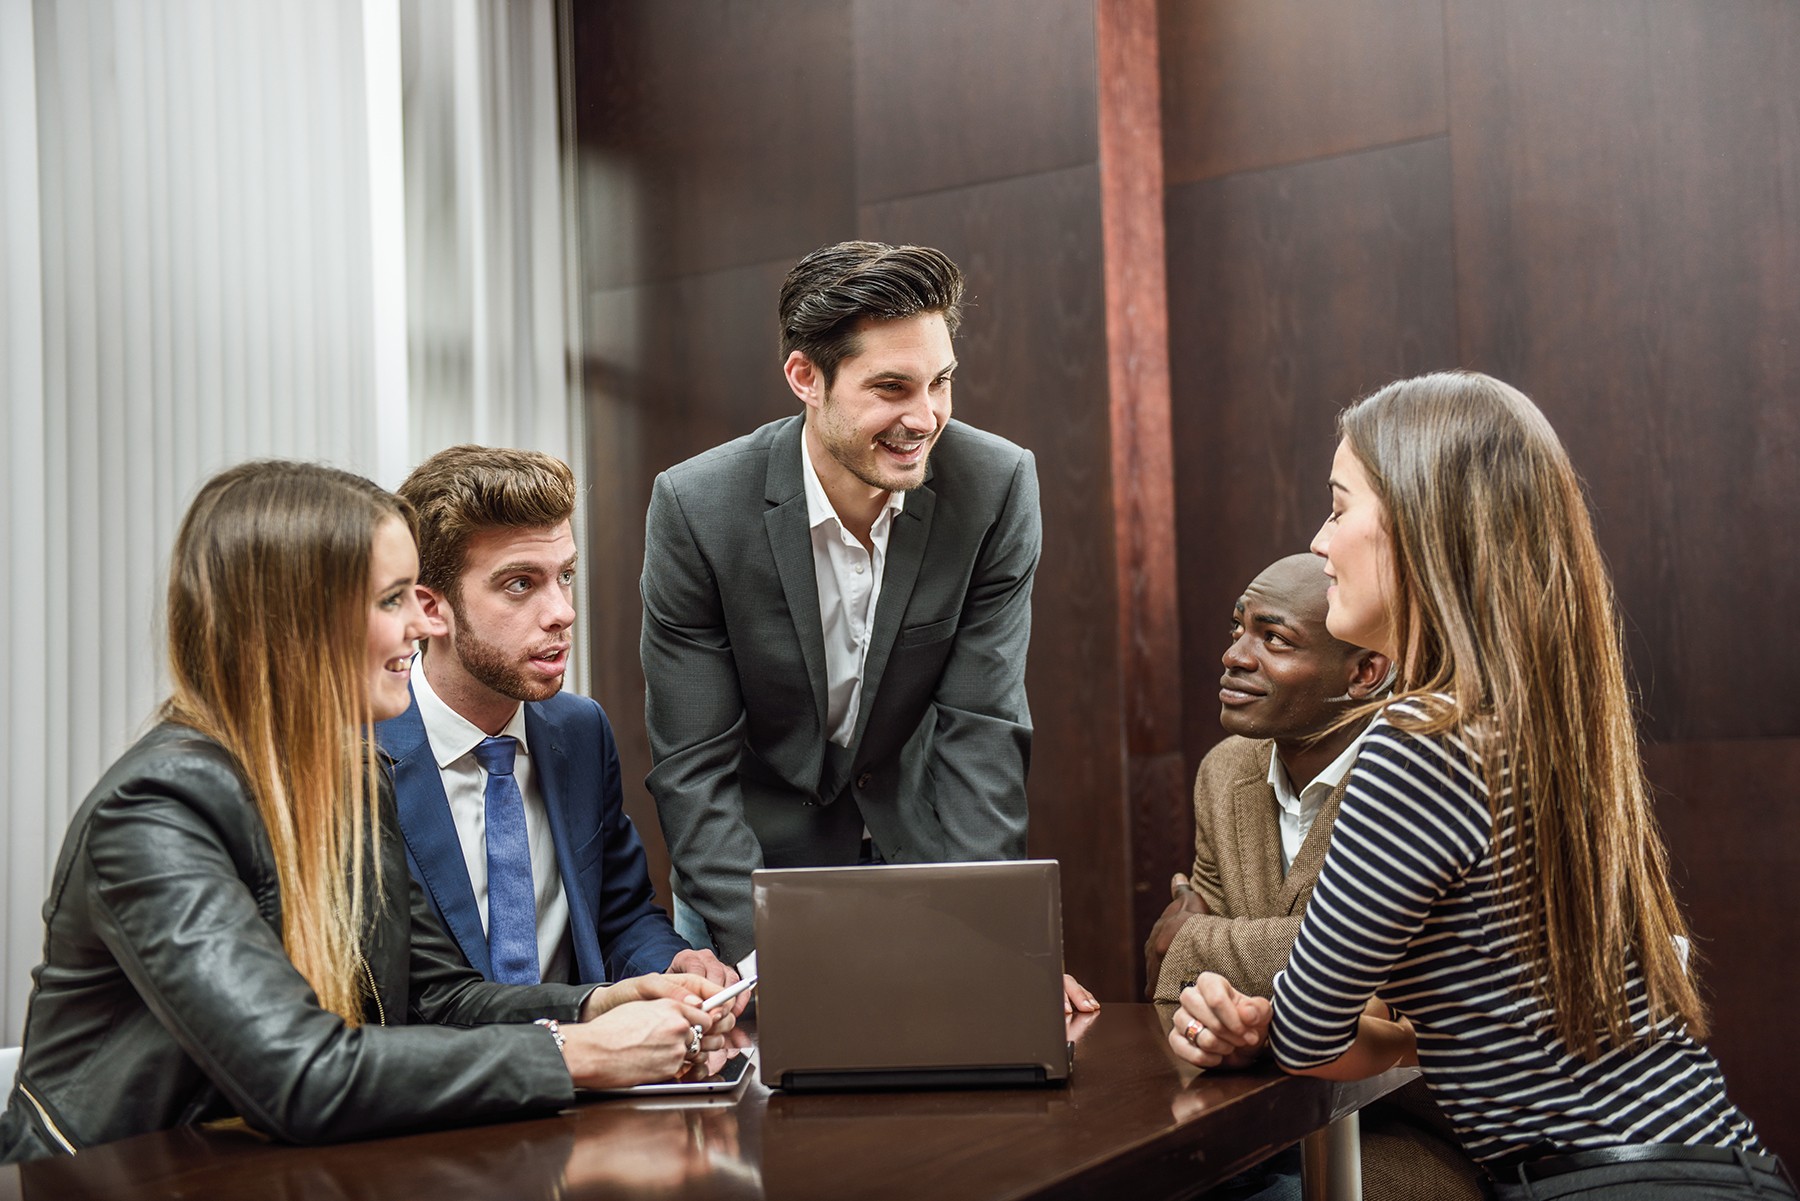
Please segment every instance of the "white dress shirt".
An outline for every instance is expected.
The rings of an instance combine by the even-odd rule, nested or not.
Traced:
[[[488,928],[488,873],[485,840],[486,783],[488,775],[471,752],[487,735],[437,697],[426,677],[422,657],[415,654],[411,680],[433,755],[439,770],[485,934]],[[538,963],[543,980],[561,982],[572,979],[568,904],[562,884],[545,804],[535,781],[526,734],[524,710],[521,704],[500,734],[517,739],[514,774],[523,802],[531,858],[537,914]]]
[[[1289,870],[1322,805],[1348,774],[1368,733],[1369,727],[1365,726],[1364,730],[1296,796],[1287,772],[1278,752],[1272,753],[1268,780],[1277,800],[1284,874]]]
[[[854,736],[861,699],[864,665],[880,591],[892,521],[902,511],[904,493],[892,492],[870,528],[871,552],[844,526],[821,483],[802,436],[803,471],[827,669],[827,721],[830,741],[848,749]]]

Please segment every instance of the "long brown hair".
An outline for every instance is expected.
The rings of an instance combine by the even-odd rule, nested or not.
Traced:
[[[1669,885],[1666,850],[1654,820],[1644,778],[1612,584],[1596,542],[1581,482],[1553,428],[1529,398],[1505,383],[1478,373],[1443,373],[1394,383],[1345,410],[1338,425],[1382,504],[1394,559],[1394,630],[1400,676],[1397,698],[1450,696],[1452,705],[1423,705],[1423,717],[1390,712],[1395,725],[1427,734],[1459,729],[1482,746],[1498,855],[1517,851],[1505,896],[1561,1040],[1584,1059],[1655,1036],[1631,1026],[1628,987],[1633,962],[1641,966],[1653,1025],[1677,1015],[1697,1039],[1706,1037],[1706,1010],[1673,940],[1688,933]]]
[[[216,739],[234,755],[269,834],[281,891],[283,942],[289,958],[313,988],[322,1006],[354,1026],[361,1023],[363,993],[358,946],[365,916],[365,889],[380,897],[380,856],[373,851],[377,798],[376,762],[363,752],[362,733],[370,718],[366,663],[372,545],[377,526],[390,517],[412,522],[410,506],[365,479],[324,466],[261,460],[225,470],[204,484],[181,524],[172,558],[167,610],[169,664],[174,685],[162,715]]]

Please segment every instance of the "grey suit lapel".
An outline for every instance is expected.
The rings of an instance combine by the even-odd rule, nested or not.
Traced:
[[[880,593],[864,667],[864,680],[856,727],[851,746],[859,748],[883,675],[922,567],[935,509],[935,492],[930,486],[932,469],[928,460],[925,484],[906,494],[903,506],[890,531]]]
[[[771,506],[764,514],[767,535],[813,691],[819,727],[825,730],[827,674],[809,519],[801,465],[803,421],[797,417],[775,442],[770,452],[765,487],[765,498]]]

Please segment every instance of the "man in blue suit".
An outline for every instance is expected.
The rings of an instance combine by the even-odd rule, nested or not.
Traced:
[[[737,977],[708,950],[696,951],[682,940],[655,901],[641,840],[622,806],[619,762],[609,720],[594,700],[561,692],[571,643],[576,550],[571,530],[576,484],[566,463],[535,452],[458,445],[434,455],[412,473],[400,490],[418,513],[419,595],[431,627],[420,654],[389,666],[411,674],[413,702],[403,715],[377,724],[378,743],[391,760],[409,866],[469,962],[490,979],[512,982],[613,980],[662,971],[689,971],[726,984]]]

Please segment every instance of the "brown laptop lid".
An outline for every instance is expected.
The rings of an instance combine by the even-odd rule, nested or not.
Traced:
[[[1034,861],[757,870],[752,877],[759,982],[757,1012],[759,1056],[764,1082],[787,1087],[843,1087],[924,1084],[1022,1083],[1065,1079],[1069,1068],[1062,1005],[1062,947],[1058,863]]]

